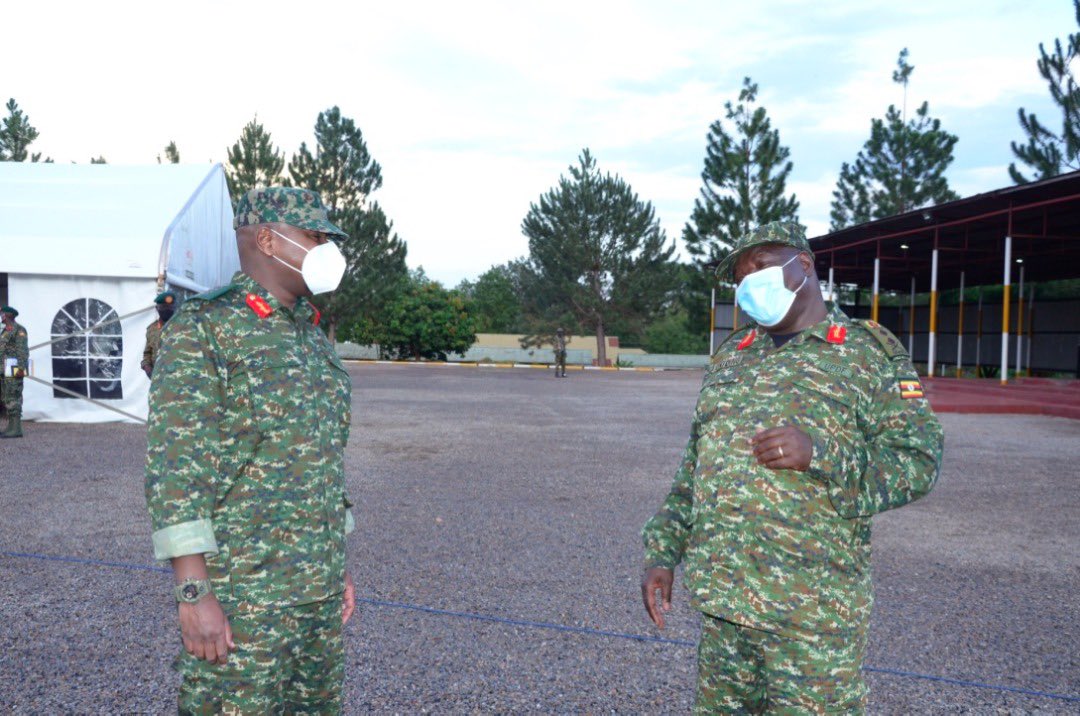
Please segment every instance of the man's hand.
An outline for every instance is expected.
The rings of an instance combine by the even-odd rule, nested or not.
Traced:
[[[671,597],[674,574],[673,570],[662,567],[652,567],[646,571],[642,579],[641,588],[644,605],[650,618],[658,628],[663,629],[665,625],[663,613],[671,610]],[[662,606],[658,606],[656,599],[656,592],[659,588],[661,594]]]
[[[152,366],[146,365],[142,366],[142,367],[144,371],[148,378],[152,378],[152,373],[153,369]]]
[[[213,595],[208,595],[196,604],[179,603],[179,617],[183,642],[186,651],[197,658],[205,660],[212,664],[223,664],[227,661],[229,651],[236,651],[230,626],[221,606]]]
[[[812,457],[813,445],[809,435],[795,426],[787,425],[762,431],[751,438],[754,454],[759,464],[774,470],[789,469],[804,472],[809,469]]]
[[[343,599],[342,624],[345,625],[352,615],[355,609],[355,591],[353,581],[346,571],[345,578],[345,587]]]

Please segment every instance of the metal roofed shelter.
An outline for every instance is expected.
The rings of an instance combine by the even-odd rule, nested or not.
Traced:
[[[962,362],[964,318],[963,287],[1003,286],[1001,313],[1001,382],[1007,383],[1010,353],[1010,322],[1011,285],[1018,280],[1019,289],[1016,295],[1016,353],[1014,367],[1019,371],[1024,363],[1024,280],[1048,281],[1080,278],[1080,171],[1037,182],[1005,188],[847,228],[811,239],[819,277],[828,280],[830,290],[837,282],[872,288],[871,318],[879,320],[879,292],[884,291],[911,292],[912,300],[909,316],[914,336],[914,296],[916,291],[930,294],[927,373],[933,376],[937,356],[938,295],[941,288],[961,290],[955,347],[958,373]],[[1030,333],[1030,304],[1027,327]]]

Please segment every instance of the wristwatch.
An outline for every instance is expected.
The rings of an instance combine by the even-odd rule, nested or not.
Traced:
[[[204,579],[189,578],[174,587],[174,592],[176,599],[179,603],[197,604],[204,598],[211,594],[211,586],[209,581]]]

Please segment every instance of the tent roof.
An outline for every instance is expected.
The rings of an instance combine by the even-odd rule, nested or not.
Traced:
[[[940,288],[956,288],[964,271],[967,286],[1002,284],[1005,236],[1012,236],[1012,261],[1018,266],[1022,261],[1030,281],[1043,281],[1080,278],[1080,171],[1022,185],[1012,186],[842,229],[810,240],[819,277],[825,279],[832,266],[836,282],[872,286],[875,258],[880,258],[880,290],[909,290],[913,276],[920,292],[930,289],[932,251],[939,250]]]
[[[16,162],[0,162],[0,270],[9,273],[97,276],[157,277],[163,240],[172,225],[216,173],[222,172],[221,165],[75,165]]]

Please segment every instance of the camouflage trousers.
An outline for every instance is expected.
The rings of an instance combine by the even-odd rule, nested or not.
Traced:
[[[0,401],[3,405],[9,418],[14,417],[21,417],[22,411],[22,403],[23,385],[24,379],[18,378],[0,378]]]
[[[736,624],[703,614],[702,633],[698,648],[698,680],[694,714],[864,714],[867,692],[861,669],[866,643],[865,635],[837,637],[823,635],[815,642],[794,639]]]
[[[344,670],[344,653],[342,635],[342,597],[300,606],[232,614],[229,619],[236,648],[225,665],[212,665],[182,652],[174,666],[183,676],[179,697],[179,714],[229,714],[340,714]]]
[[[555,371],[558,376],[560,372],[565,375],[566,369],[567,352],[564,350],[556,350],[554,354],[555,358]]]

